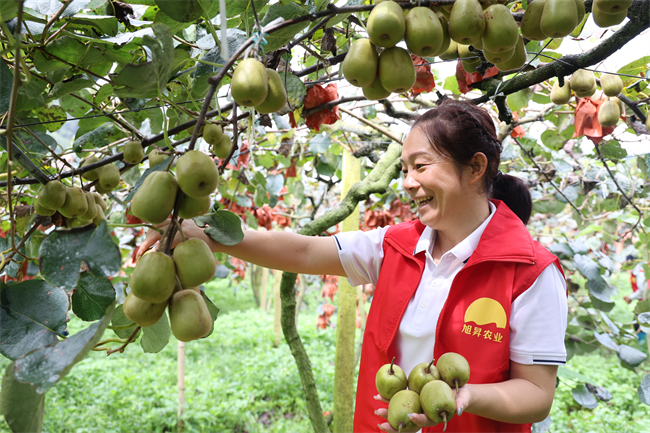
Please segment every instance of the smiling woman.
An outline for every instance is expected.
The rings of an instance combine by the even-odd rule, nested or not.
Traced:
[[[376,287],[364,335],[353,431],[395,431],[388,422],[387,400],[376,394],[375,374],[394,357],[407,375],[418,363],[430,362],[451,351],[465,356],[471,368],[470,380],[455,395],[458,414],[448,424],[448,431],[530,431],[531,423],[543,420],[550,410],[554,395],[557,366],[566,363],[564,336],[567,321],[566,286],[558,259],[532,239],[525,225],[531,214],[531,198],[523,181],[498,172],[501,147],[489,114],[470,103],[448,100],[417,119],[402,149],[403,189],[417,205],[419,220],[366,232],[345,232],[332,237],[310,237],[284,232],[246,231],[242,243],[229,247],[216,243],[191,221],[183,221],[184,237],[201,237],[211,248],[265,267],[289,272],[347,276],[353,285],[373,283]],[[436,431],[442,428],[424,414],[413,414],[414,430]],[[142,254],[161,237],[158,232],[150,231],[138,254]]]

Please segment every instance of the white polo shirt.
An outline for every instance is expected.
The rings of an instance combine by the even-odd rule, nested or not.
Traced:
[[[403,316],[396,336],[397,362],[407,375],[418,363],[432,361],[437,322],[455,276],[461,270],[477,247],[481,236],[497,208],[490,202],[491,215],[486,221],[465,239],[443,255],[436,266],[431,255],[437,232],[429,227],[424,228],[413,255],[426,250],[426,259],[424,271],[420,283]],[[544,269],[532,286],[512,303],[510,323],[510,359],[521,364],[536,364],[563,365],[567,361],[564,340],[567,323],[567,313],[566,282],[554,263]],[[384,255],[382,245],[388,226],[377,230],[338,233],[335,237],[341,262],[352,285],[369,284],[376,285]]]

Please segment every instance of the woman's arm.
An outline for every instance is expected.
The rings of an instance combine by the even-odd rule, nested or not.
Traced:
[[[214,241],[200,228],[191,220],[184,220],[182,224],[183,233],[186,238],[199,238],[205,241],[213,252],[222,252],[266,268],[305,274],[346,276],[338,254],[335,240],[330,237],[311,237],[288,232],[266,232],[245,230],[243,241],[234,246],[224,246]],[[162,238],[159,233],[150,229],[145,240],[139,248],[138,257]],[[181,236],[177,233],[173,243],[173,248],[182,241]],[[170,222],[165,222],[160,227],[164,229]]]
[[[554,397],[557,371],[557,366],[551,365],[525,365],[510,361],[511,379],[500,383],[486,384],[468,384],[460,388],[456,398],[457,407],[464,412],[470,413],[498,421],[518,424],[539,422],[545,419],[550,411]],[[418,427],[411,431],[418,431],[421,427],[437,425],[424,414],[413,414],[411,419]],[[387,422],[380,425],[381,430],[392,433],[396,432]],[[387,419],[387,409],[378,409],[377,414]]]

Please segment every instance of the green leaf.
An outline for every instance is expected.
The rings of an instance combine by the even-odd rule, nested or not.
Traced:
[[[587,287],[591,295],[592,295],[599,300],[607,303],[611,303],[611,296],[614,295],[614,291],[606,282],[600,275],[594,278],[587,281]]]
[[[6,21],[10,20],[16,16],[17,10],[18,2],[14,0],[4,0],[0,2],[0,14],[2,21]]]
[[[118,19],[114,16],[90,15],[79,14],[67,19],[71,23],[77,25],[90,27],[94,29],[99,33],[111,36],[116,36],[118,32]]]
[[[564,366],[558,366],[557,376],[561,378],[581,381],[585,383],[590,383],[595,385],[597,382],[591,378],[584,375],[580,373],[574,371]]]
[[[227,5],[227,17],[229,18],[239,16],[246,14],[250,14],[252,17],[253,9],[251,4],[251,0],[228,0]],[[255,10],[259,13],[269,0],[255,0]]]
[[[59,82],[54,85],[52,89],[48,95],[48,101],[58,99],[63,96],[67,95],[92,86],[95,84],[93,80],[82,78],[70,81],[64,82]]]
[[[308,150],[313,153],[321,153],[325,152],[329,148],[331,144],[331,140],[329,135],[325,133],[322,133],[315,136],[314,138],[310,140]]]
[[[99,148],[108,144],[108,137],[115,132],[112,122],[106,122],[97,128],[75,139],[73,143],[73,150],[76,152],[80,152],[84,148]]]
[[[443,89],[451,91],[454,95],[460,95],[461,93],[459,89],[457,78],[453,75],[446,78],[443,85]]]
[[[4,62],[0,62],[0,115],[2,115],[9,110],[10,102],[10,98],[13,86],[13,74],[9,68]],[[0,3],[4,4],[4,1]]]
[[[98,227],[92,225],[66,230],[53,231],[42,243],[39,250],[40,271],[46,280],[56,286],[70,290],[77,286],[82,261],[86,262],[89,272],[98,277],[107,277],[112,276],[120,270],[121,264],[121,257],[119,249],[112,239],[108,231],[106,222],[102,221]]]
[[[140,341],[140,345],[145,353],[158,353],[168,344],[171,333],[169,321],[167,316],[167,312],[163,312],[161,319],[155,324],[151,326],[142,328],[143,335]]]
[[[51,123],[45,124],[44,127],[50,132],[54,132],[58,130],[63,126],[64,122],[67,118],[66,114],[62,107],[53,105],[49,107],[43,106],[37,108],[32,111],[40,121],[44,122],[48,122],[52,121],[61,120],[61,122]]]
[[[164,92],[172,71],[174,56],[174,50],[172,34],[168,26],[161,24],[154,24],[152,28],[157,39],[147,35],[143,36],[143,45],[152,52],[148,62],[136,64],[129,63],[117,74],[111,74],[115,87],[116,95],[121,97],[144,98],[150,98],[155,97]]]
[[[231,212],[223,210],[220,210],[214,213],[193,218],[198,227],[205,228],[205,232],[213,240],[223,245],[230,246],[236,245],[242,241],[244,236],[241,226],[241,221],[238,216]],[[208,229],[204,227],[209,226]]]
[[[213,0],[202,0],[203,6],[198,0],[156,0],[156,5],[166,14],[179,22],[188,23],[195,21],[200,17],[205,14],[204,7],[208,12],[212,7]]]
[[[278,196],[284,185],[284,178],[283,174],[277,174],[275,175],[268,175],[266,178],[266,190],[271,194]]]
[[[0,353],[7,358],[14,360],[35,349],[56,343],[58,341],[56,335],[65,333],[67,324],[66,317],[69,305],[67,295],[62,289],[49,285],[46,281],[33,279],[16,284],[6,285],[0,282],[0,344]]]
[[[577,268],[583,276],[589,280],[599,278],[600,276],[600,268],[596,262],[590,258],[581,254],[576,254],[573,261]]]
[[[531,88],[527,88],[511,94],[506,97],[508,105],[512,111],[518,111],[527,106],[531,100],[534,93]]]
[[[295,108],[299,108],[303,106],[304,100],[306,96],[307,92],[306,88],[303,82],[297,77],[291,73],[280,72],[279,74],[284,85],[286,89],[288,97],[288,102]],[[274,120],[276,116],[274,112]]]
[[[131,191],[124,200],[125,203],[131,201],[133,197],[144,181],[148,175],[154,172],[159,171],[163,171],[169,164],[172,157],[171,155],[167,159],[153,167],[151,167],[145,171],[135,183]]]
[[[309,25],[309,20],[289,26],[264,37],[268,43],[267,45],[259,44],[267,53],[278,49],[286,44],[298,33],[304,29]],[[261,26],[265,26],[276,18],[281,17],[286,21],[306,14],[306,11],[296,3],[292,2],[285,5],[279,3],[271,5],[261,22]]]
[[[133,325],[126,329],[114,329],[113,332],[120,338],[125,339],[130,337],[137,325],[125,316],[123,310],[123,305],[118,305],[116,308],[111,320],[111,325],[115,327],[120,327],[129,325]]]
[[[16,378],[14,373],[15,363],[13,362],[8,365],[2,380],[2,388],[0,392],[0,409],[10,429],[15,432],[33,432],[40,433],[42,428],[44,413],[45,394],[37,392],[31,385],[19,382]]]
[[[619,143],[613,140],[605,144],[600,145],[600,149],[603,157],[610,159],[621,159],[627,157],[627,151],[620,147]]]
[[[14,362],[15,366],[14,373],[17,380],[32,385],[37,392],[44,393],[50,389],[70,372],[73,366],[82,360],[101,338],[110,321],[115,308],[114,302],[108,308],[103,319],[92,324],[87,328],[62,341],[60,341],[53,345],[44,347],[28,354]]]
[[[643,378],[639,386],[637,393],[640,401],[645,404],[650,406],[650,374],[646,374]],[[3,390],[4,388],[4,381],[3,383]]]
[[[541,139],[544,145],[548,147],[553,150],[558,150],[562,148],[564,144],[564,140],[559,136],[555,130],[545,130],[541,135]]]
[[[624,362],[633,367],[635,367],[642,363],[648,356],[643,352],[627,345],[621,345],[618,354],[619,358]]]
[[[227,42],[230,55],[236,52],[243,43],[248,39],[245,32],[241,30],[227,28]],[[211,48],[208,52],[201,60],[220,65],[225,65],[226,61],[221,56],[221,52],[218,46]],[[219,72],[222,68],[222,66],[211,65],[203,63],[199,63],[197,68],[193,75],[196,78]]]
[[[620,346],[613,340],[609,334],[605,333],[594,332],[594,335],[599,342],[604,346],[616,352],[620,351]]]
[[[16,131],[16,135],[21,141],[23,146],[30,151],[30,155],[34,158],[43,158],[50,157],[51,153],[41,142],[45,143],[51,149],[55,151],[59,150],[59,146],[52,136],[46,134],[38,131],[31,131],[34,135],[22,130]]]
[[[98,278],[89,273],[85,272],[81,274],[75,291],[72,296],[72,305],[74,313],[81,319],[85,321],[92,321],[100,319],[104,314],[109,305],[115,301],[116,293],[110,281],[106,278]]]
[[[638,59],[620,68],[617,73],[637,76],[641,74],[646,72],[650,63],[650,56],[646,56]]]
[[[206,303],[208,310],[210,313],[212,321],[211,328],[209,332],[202,338],[207,338],[213,333],[214,329],[214,322],[217,320],[220,309],[212,303],[212,302],[207,296],[204,291],[201,291],[201,295]],[[226,267],[226,272],[230,272],[227,269]]]
[[[579,385],[572,389],[572,394],[576,402],[582,406],[588,409],[592,409],[598,407],[598,402],[595,397],[591,394],[585,385]]]

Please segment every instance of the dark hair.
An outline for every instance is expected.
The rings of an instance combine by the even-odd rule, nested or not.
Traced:
[[[412,128],[418,127],[426,136],[434,150],[442,155],[453,159],[460,171],[465,166],[469,166],[471,160],[477,152],[482,152],[487,158],[488,162],[485,174],[482,192],[491,198],[502,200],[526,225],[529,221],[532,209],[532,199],[526,184],[519,178],[504,174],[499,171],[501,144],[498,139],[493,121],[486,111],[469,102],[446,99],[437,107],[428,111],[417,119]]]

